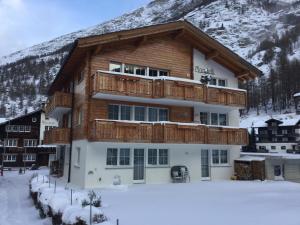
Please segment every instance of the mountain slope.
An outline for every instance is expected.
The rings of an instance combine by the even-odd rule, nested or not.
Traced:
[[[16,114],[39,107],[40,103],[45,100],[45,93],[49,85],[54,78],[61,64],[69,49],[71,44],[76,38],[138,27],[182,19],[186,19],[231,49],[263,70],[265,74],[269,74],[270,68],[276,64],[276,57],[272,56],[271,60],[267,61],[263,60],[266,53],[266,49],[262,49],[260,43],[271,37],[280,37],[286,32],[292,29],[299,22],[300,8],[298,2],[287,0],[283,1],[241,0],[157,0],[151,2],[147,5],[127,14],[125,14],[117,18],[83,30],[77,31],[14,53],[4,57],[0,58],[0,114]],[[300,47],[297,40],[293,44],[293,51],[289,52],[288,58],[300,58]],[[272,47],[275,55],[282,50],[277,47]]]

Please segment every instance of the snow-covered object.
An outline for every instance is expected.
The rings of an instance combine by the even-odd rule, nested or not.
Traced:
[[[300,96],[300,92],[295,94],[294,93],[294,97],[299,97]]]
[[[237,159],[239,161],[245,161],[249,162],[254,161],[264,161],[265,159],[265,157],[261,156],[255,156],[245,155]]]

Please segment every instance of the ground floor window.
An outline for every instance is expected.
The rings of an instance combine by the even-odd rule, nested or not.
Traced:
[[[159,149],[149,148],[148,151],[148,165],[168,165],[169,161],[169,154],[168,149]]]
[[[225,165],[229,164],[229,160],[228,159],[229,157],[228,150],[218,150],[214,149],[213,151],[212,149],[212,164],[215,165]]]
[[[115,148],[108,148],[107,150],[107,154],[106,165],[111,166],[119,166],[117,165],[123,166],[130,165],[130,149],[128,148],[119,148],[121,149]]]
[[[23,161],[36,161],[36,154],[23,154]]]
[[[286,146],[281,146],[282,151],[283,150],[286,150]]]
[[[3,155],[3,161],[6,162],[15,162],[16,160],[16,155],[12,154],[5,154],[7,155]]]

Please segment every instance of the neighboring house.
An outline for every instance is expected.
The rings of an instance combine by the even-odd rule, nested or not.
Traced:
[[[296,112],[299,116],[300,114],[300,92],[295,94],[294,95],[295,104]]]
[[[41,166],[49,166],[49,160],[54,160],[56,152],[56,146],[47,146],[43,145],[44,131],[57,126],[58,125],[57,121],[52,118],[45,118],[45,114],[43,110],[39,110],[18,117],[13,119],[10,119],[0,124],[0,165],[2,165],[2,159],[3,161],[3,167],[28,167],[34,164]]]
[[[248,166],[250,169],[250,174],[256,175],[259,170],[258,166],[263,168],[264,172],[264,178],[268,180],[284,180],[296,182],[300,182],[300,154],[275,153],[241,153],[241,157],[235,161],[235,165],[239,164],[239,167],[236,166],[236,174],[242,174],[241,167],[245,171]],[[251,181],[252,177],[249,176]],[[240,165],[244,165],[243,167]]]
[[[246,91],[238,88],[238,82],[253,79],[262,72],[219,43],[186,21],[178,21],[165,24],[156,25],[83,38],[76,40],[71,51],[49,90],[49,101],[46,107],[47,115],[58,119],[59,127],[46,132],[45,143],[58,145],[58,169],[65,179],[75,185],[83,187],[96,187],[105,186],[115,183],[166,183],[171,181],[171,168],[175,166],[185,166],[188,170],[191,181],[215,179],[229,179],[233,174],[233,161],[240,156],[240,147],[248,143],[247,129],[239,129],[239,109],[246,107]],[[213,76],[208,86],[199,81],[208,75]],[[175,170],[172,176],[176,176]]]
[[[272,118],[266,121],[258,127],[256,127],[257,131],[256,138],[257,136],[256,143],[256,147],[258,151],[262,151],[275,152],[281,153],[292,152],[292,151],[296,152],[300,149],[298,149],[298,145],[300,136],[300,116],[295,115],[293,118],[282,120]]]

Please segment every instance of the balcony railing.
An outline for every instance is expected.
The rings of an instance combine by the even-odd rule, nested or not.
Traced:
[[[105,94],[134,97],[158,99],[163,98],[204,103],[225,105],[244,108],[246,105],[246,91],[241,90],[226,88],[206,86],[198,82],[186,79],[178,79],[170,77],[147,78],[130,75],[119,74],[107,72],[99,72],[92,77],[92,95],[97,96],[97,94]]]
[[[183,143],[214,144],[237,145],[246,145],[248,142],[248,134],[246,129],[235,128],[213,127],[197,124],[189,123],[183,123],[179,124],[170,122],[162,123],[149,123],[145,122],[141,123],[131,122],[104,120],[96,120],[91,122],[89,133],[89,137],[90,141],[136,142],[157,143]]]
[[[59,145],[65,145],[70,144],[70,128],[54,128],[47,131],[45,131],[44,144]]]
[[[50,97],[48,102],[45,108],[45,111],[46,115],[55,117],[55,114],[60,113],[64,113],[70,110],[72,106],[72,98],[71,93],[57,92],[55,92],[53,96]]]

